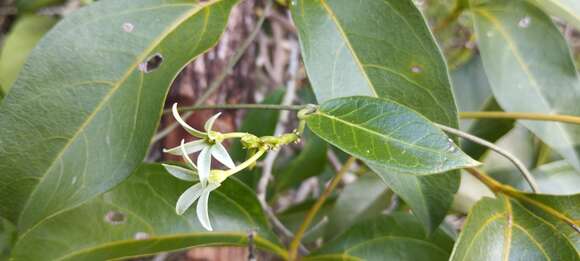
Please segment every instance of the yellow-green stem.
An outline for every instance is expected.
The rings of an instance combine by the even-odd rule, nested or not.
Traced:
[[[309,211],[306,216],[303,222],[296,233],[294,238],[290,244],[289,249],[289,260],[293,261],[297,260],[298,256],[298,250],[303,236],[318,212],[325,202],[326,200],[341,181],[343,176],[344,176],[355,162],[357,158],[351,157],[341,168],[328,186]]]
[[[234,168],[228,170],[224,172],[224,174],[226,178],[239,172],[248,167],[254,163],[267,151],[267,147],[262,147],[251,157],[242,163],[238,165]]]
[[[490,111],[483,112],[460,112],[460,118],[465,119],[508,119],[522,120],[545,121],[551,121],[568,123],[575,124],[580,124],[580,117],[571,115],[547,114],[536,113],[518,112],[512,112]]]
[[[510,186],[502,184],[498,182],[484,173],[484,172],[474,168],[467,168],[466,171],[479,180],[491,190],[495,193],[501,193],[505,195],[527,203],[541,209],[547,213],[563,221],[568,224],[576,231],[580,233],[580,222],[573,220],[565,215],[550,207],[542,203],[537,201],[530,198],[524,193],[515,189]]]
[[[224,139],[241,138],[245,136],[249,135],[249,133],[241,132],[233,132],[231,133],[226,133],[222,135],[223,139]]]

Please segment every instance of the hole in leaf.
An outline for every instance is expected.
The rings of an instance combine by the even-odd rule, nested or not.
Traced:
[[[149,73],[159,68],[159,67],[162,63],[164,59],[161,54],[158,53],[148,58],[147,61],[139,65],[139,70],[140,70],[145,73]]]
[[[129,33],[132,32],[134,29],[134,25],[131,23],[127,22],[122,25],[123,32],[124,31]]]
[[[125,222],[125,216],[123,213],[116,211],[111,211],[107,212],[104,218],[105,222],[115,225],[121,224]]]

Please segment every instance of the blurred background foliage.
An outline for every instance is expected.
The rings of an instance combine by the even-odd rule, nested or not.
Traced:
[[[289,98],[303,104],[316,102],[306,78],[305,70],[298,56],[299,46],[296,31],[286,9],[277,5],[268,16],[264,27],[232,71],[227,73],[218,90],[209,100],[208,104],[239,103],[255,103],[278,104]],[[281,150],[274,163],[266,161],[241,175],[239,179],[255,189],[264,171],[271,171],[275,181],[270,183],[268,201],[281,220],[293,230],[297,227],[328,181],[347,156],[307,132],[302,143]],[[472,15],[467,11],[460,14],[456,11],[468,3],[464,0],[414,0],[428,21],[449,65],[457,104],[460,111],[502,110],[493,97],[482,63],[475,37]],[[94,1],[91,0],[7,0],[0,3],[0,99],[7,93],[23,66],[28,55],[41,39],[62,17]],[[338,191],[327,201],[315,220],[315,225],[306,235],[306,244],[319,245],[321,238],[332,238],[352,226],[355,220],[371,218],[384,213],[410,210],[377,177],[363,169],[355,173],[349,173]],[[520,158],[534,173],[544,191],[559,194],[579,193],[580,176],[570,165],[521,125],[511,120],[462,120],[461,129],[496,143]],[[170,90],[166,106],[178,101],[184,105],[193,104],[224,71],[229,60],[254,28],[257,18],[263,11],[264,2],[260,0],[245,0],[233,11],[226,34],[216,47],[183,69]],[[293,116],[275,111],[226,111],[216,124],[217,129],[224,131],[238,130],[251,132],[257,135],[268,135],[292,129],[296,122]],[[485,163],[485,170],[493,177],[507,184],[524,189],[528,188],[510,162],[469,141],[461,143],[463,149],[471,156]],[[468,207],[483,195],[490,195],[489,191],[473,178],[465,175],[454,206],[455,212],[448,216],[443,226],[453,237],[461,225]],[[197,248],[187,251],[155,256],[156,260],[190,260],[238,257],[246,252],[246,248]],[[174,146],[187,136],[186,131],[176,130],[155,144],[150,151],[147,161],[181,160],[161,153],[161,148]],[[553,18],[571,48],[576,64],[580,64],[580,32],[558,18]],[[6,220],[0,220],[0,255],[5,254],[14,238],[14,228]],[[198,129],[214,111],[203,111],[193,115],[187,122]],[[239,143],[230,144],[233,158],[239,162],[246,157]],[[173,123],[173,118],[163,117],[160,129]],[[291,84],[296,86],[292,89],[285,88]]]

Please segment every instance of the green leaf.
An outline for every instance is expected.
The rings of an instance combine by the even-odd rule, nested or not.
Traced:
[[[557,195],[567,195],[580,193],[580,187],[577,185],[580,184],[580,173],[565,161],[558,161],[543,165],[534,170],[533,174],[539,186],[542,193]],[[530,190],[529,185],[522,179],[518,186],[519,189],[526,190]]]
[[[59,20],[53,17],[30,14],[28,15],[21,16],[14,25],[10,32],[6,37],[0,56],[0,85],[4,87],[4,92],[8,92],[10,87],[16,79],[30,53],[40,40],[54,25]]]
[[[570,195],[557,195],[535,194],[526,193],[519,200],[522,205],[535,214],[555,226],[575,247],[578,252],[580,249],[580,194]]]
[[[317,111],[308,115],[306,121],[311,130],[328,142],[353,155],[385,170],[396,173],[408,173],[414,175],[421,175],[437,173],[465,167],[475,166],[479,163],[466,156],[441,130],[432,125],[430,121],[408,108],[394,102],[384,99],[362,96],[339,98],[324,102]]]
[[[319,102],[334,98],[356,95],[366,95],[392,99],[417,111],[432,121],[454,127],[458,126],[457,113],[445,62],[422,15],[411,0],[367,0],[363,1],[331,0],[299,0],[291,7],[292,17],[298,29],[304,63],[311,83]],[[432,230],[442,221],[453,200],[453,193],[458,190],[460,175],[440,175],[432,177],[402,175],[378,168],[374,169],[392,189],[411,205],[415,214],[419,211],[427,214],[423,223],[436,225],[427,229]],[[421,188],[421,193],[416,192],[417,187]],[[436,184],[444,187],[432,187]],[[403,184],[408,186],[396,187]]]
[[[442,56],[422,16],[411,0],[368,0],[363,2],[339,0],[299,0],[292,7],[293,18],[299,31],[305,66],[314,91],[320,103],[333,98],[360,95],[364,95],[388,98],[414,109],[436,122],[443,124],[457,125],[456,110],[446,66]]]
[[[477,34],[485,69],[489,78],[495,97],[504,110],[511,112],[530,112],[552,114],[565,114],[576,115],[580,114],[580,109],[575,98],[580,94],[580,82],[565,39],[549,17],[544,14],[537,8],[523,1],[514,1],[492,0],[485,4],[473,6],[472,10],[474,14]],[[576,169],[580,170],[580,126],[552,122],[522,121],[520,122],[571,163]],[[546,52],[538,50],[551,50]]]
[[[274,183],[275,190],[279,192],[297,185],[309,178],[321,174],[325,169],[327,161],[327,144],[321,139],[307,129],[305,130],[303,139],[305,144],[301,152],[292,161],[285,165],[277,168],[274,173],[275,175],[275,185]]]
[[[578,260],[578,254],[571,242],[555,227],[543,219],[535,215],[516,202],[501,195],[498,199],[484,199],[474,206],[470,213],[463,230],[455,246],[451,260]]]
[[[207,232],[199,223],[194,209],[187,210],[183,216],[175,214],[175,203],[182,192],[192,184],[181,181],[166,173],[161,165],[143,165],[128,179],[115,189],[76,208],[62,212],[45,220],[28,232],[21,236],[13,252],[13,260],[105,260],[144,255],[196,246],[219,245],[244,245],[247,241],[248,231],[255,230],[257,234],[255,241],[258,247],[276,253],[284,255],[285,251],[280,246],[275,237],[270,231],[260,206],[251,189],[234,179],[224,182],[220,188],[211,193],[209,205],[210,216],[215,232]]]
[[[16,5],[19,11],[22,12],[22,11],[27,12],[32,12],[45,7],[61,4],[65,2],[65,0],[16,0]]]
[[[557,16],[565,20],[574,26],[578,29],[580,29],[580,2],[576,0],[528,0],[532,3],[543,9],[543,10],[551,15]]]
[[[436,230],[430,237],[425,236],[418,220],[414,217],[408,214],[399,214],[363,221],[357,224],[336,239],[328,243],[305,260],[398,260],[405,261],[430,260],[434,261],[441,260],[447,260],[450,255],[453,244],[453,240],[441,230]]]
[[[119,184],[138,166],[144,157],[151,138],[157,126],[168,87],[179,70],[192,59],[210,48],[216,43],[225,27],[230,10],[237,0],[216,0],[196,3],[186,0],[163,1],[159,0],[134,1],[130,0],[99,1],[68,16],[51,31],[32,52],[20,76],[0,107],[0,174],[0,214],[17,224],[20,230],[24,232],[47,217],[79,205]]]
[[[416,176],[387,172],[382,168],[368,164],[387,184],[393,191],[403,198],[406,203],[412,208],[413,212],[423,224],[427,231],[434,231],[446,216],[453,203],[454,195],[458,190],[460,185],[460,177],[458,172],[453,172],[441,175]]]
[[[515,125],[515,120],[507,119],[478,119],[471,124],[468,132],[476,136],[493,143],[497,141],[512,130]],[[489,150],[488,148],[468,140],[463,139],[460,144],[463,151],[471,157],[475,159],[481,160]],[[497,103],[495,99],[492,98],[487,101],[482,110],[483,111],[502,111],[501,107]]]
[[[331,238],[340,234],[352,226],[353,224],[365,219],[376,216],[382,213],[389,205],[388,189],[378,176],[370,173],[360,177],[354,182],[347,185],[339,195],[337,201],[328,215],[329,222],[325,230],[325,238]]]
[[[476,111],[482,108],[492,95],[488,80],[482,65],[481,57],[478,55],[469,60],[466,64],[451,73],[453,84],[453,88],[459,111]],[[456,41],[455,36],[453,41]]]

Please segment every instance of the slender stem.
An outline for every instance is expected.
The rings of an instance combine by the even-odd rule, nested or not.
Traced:
[[[344,176],[355,162],[357,158],[351,157],[342,167],[325,190],[312,207],[307,214],[303,222],[299,228],[293,240],[290,245],[289,250],[289,260],[292,261],[297,260],[298,256],[298,247],[306,231],[315,217],[316,215],[327,199],[340,182]]]
[[[192,106],[182,107],[178,110],[181,112],[193,111],[202,110],[212,110],[216,109],[225,110],[250,109],[275,110],[283,110],[298,111],[307,107],[307,105],[288,105],[266,104],[219,104],[217,105],[210,105]],[[164,114],[168,114],[171,113],[171,109],[164,110]]]
[[[563,221],[571,226],[576,232],[580,233],[580,228],[578,222],[563,214],[547,205],[546,205],[531,198],[524,193],[515,189],[510,186],[505,185],[498,182],[484,173],[484,172],[474,168],[466,168],[465,170],[473,176],[479,180],[485,185],[491,189],[495,193],[502,193],[508,196],[525,202],[541,209],[547,213]]]
[[[223,70],[210,85],[207,90],[196,102],[194,106],[198,106],[206,102],[218,89],[226,78],[231,72],[235,66],[253,42],[258,35],[261,29],[272,6],[272,1],[267,1],[267,5],[265,11],[257,22],[256,26],[245,41],[238,48],[233,56],[231,57],[226,66]],[[178,126],[178,122],[174,122],[168,126],[155,135],[152,140],[152,144],[162,139],[174,130]],[[186,113],[182,116],[185,120],[194,113],[191,111]]]
[[[254,155],[242,163],[238,165],[234,168],[228,170],[224,173],[226,177],[228,177],[237,173],[248,167],[257,161],[267,150],[268,149],[264,146],[265,147],[260,148]]]
[[[223,134],[223,139],[224,139],[241,138],[245,136],[249,135],[249,133],[241,132],[233,132],[231,133],[227,133]]]
[[[465,119],[480,119],[484,118],[491,119],[508,119],[523,120],[546,121],[552,121],[568,123],[575,124],[580,124],[580,117],[571,115],[547,114],[534,113],[520,112],[512,112],[490,111],[483,112],[460,112],[460,118]]]
[[[487,147],[508,159],[518,168],[527,182],[535,193],[539,192],[539,188],[533,176],[522,162],[510,153],[492,143],[472,135],[450,127],[435,123],[436,126],[444,131],[449,133],[471,141]]]

